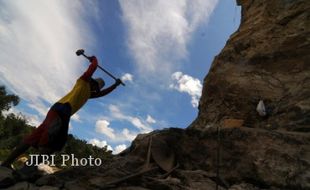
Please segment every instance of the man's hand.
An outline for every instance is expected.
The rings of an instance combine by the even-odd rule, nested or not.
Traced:
[[[115,82],[115,85],[118,86],[122,83],[121,79],[117,79]]]
[[[97,58],[95,56],[91,56],[89,57],[88,58],[88,59],[90,62],[97,61]]]

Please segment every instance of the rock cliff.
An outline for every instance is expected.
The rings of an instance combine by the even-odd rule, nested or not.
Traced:
[[[300,0],[238,0],[238,4],[242,6],[242,18],[240,28],[230,38],[221,53],[215,58],[209,73],[204,80],[204,86],[200,104],[199,115],[192,127],[199,128],[204,127],[209,124],[217,123],[224,118],[232,118],[244,120],[244,126],[255,128],[266,128],[266,127],[288,131],[300,131],[309,132],[310,115],[309,108],[310,80],[309,75],[310,66],[309,61],[310,56],[309,51],[309,30],[310,26],[309,13],[309,2]],[[269,112],[269,118],[261,120],[254,109],[260,99],[264,100]]]
[[[63,189],[173,189],[214,190],[218,183],[220,189],[241,190],[278,189],[310,189],[310,58],[310,0],[237,0],[238,5],[242,6],[242,18],[240,27],[230,38],[221,53],[215,57],[210,70],[204,81],[203,93],[200,101],[198,118],[186,129],[168,129],[138,136],[127,150],[102,167],[85,168],[74,168],[51,175],[45,176],[30,184],[25,182],[17,184],[12,189],[21,186],[30,189],[48,188]],[[267,115],[263,117],[257,113],[256,107],[260,99],[264,101]]]

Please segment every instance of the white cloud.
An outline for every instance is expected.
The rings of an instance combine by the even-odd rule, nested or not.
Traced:
[[[88,47],[92,41],[89,29],[85,21],[84,17],[89,14],[93,14],[92,10],[85,12],[84,7],[88,7],[85,2],[75,1],[74,2],[57,0],[49,1],[32,0],[22,1],[14,0],[16,1],[0,1],[0,80],[12,90],[17,95],[28,102],[30,106],[39,112],[41,116],[45,115],[49,104],[50,105],[70,90],[76,79],[82,73],[83,65],[76,63],[81,60],[74,53],[77,48],[82,47]]]
[[[38,116],[36,115],[30,114],[28,114],[24,117],[26,117],[27,124],[32,126],[37,127],[41,124],[41,122]]]
[[[134,140],[139,133],[147,133],[152,131],[153,130],[150,124],[152,124],[156,122],[149,114],[146,119],[147,120],[143,120],[137,117],[130,116],[126,115],[120,110],[118,106],[114,105],[109,105],[109,110],[111,114],[111,115],[108,122],[106,119],[99,119],[96,123],[95,131],[99,133],[103,134],[107,137],[109,142],[130,142]],[[125,128],[118,130],[110,125],[113,120],[124,121],[125,121],[133,125],[136,129],[137,130],[130,130],[127,128]]]
[[[218,1],[218,0],[163,0],[130,0],[119,0],[119,1],[123,15],[123,20],[128,28],[128,47],[136,62],[140,72],[143,74],[160,73],[162,79],[167,74],[171,73],[172,68],[177,67],[176,63],[179,60],[187,57],[187,45],[190,40],[193,33],[202,22],[207,22],[215,7]]]
[[[75,114],[71,116],[71,119],[77,122],[81,123],[82,122],[80,118],[80,115],[76,113]]]
[[[111,113],[111,116],[116,119],[125,120],[129,122],[138,129],[142,133],[147,133],[152,131],[152,128],[147,121],[144,121],[136,117],[132,116],[125,115],[125,114],[121,112],[119,108],[115,105],[111,105],[110,104],[109,109]]]
[[[109,105],[109,109],[113,117],[117,119],[126,119],[126,117],[120,110],[116,105]]]
[[[199,79],[194,78],[181,72],[176,72],[172,74],[172,78],[174,83],[170,85],[170,89],[171,88],[178,90],[179,92],[183,92],[188,94],[190,95],[192,99],[191,102],[193,107],[197,107],[199,102],[199,99],[201,95],[202,89],[202,85]]]
[[[96,129],[95,127],[96,132],[98,132],[105,135],[111,139],[115,139],[114,129],[113,129],[109,127],[110,123],[108,121],[104,120],[98,120],[96,123]]]
[[[141,129],[141,130],[146,128],[146,127],[139,118],[135,117],[130,117],[129,121],[136,127],[139,129]]]
[[[101,119],[96,122],[95,131],[99,133],[103,134],[107,137],[109,141],[116,142],[125,142],[134,140],[138,133],[137,132],[129,131],[129,129],[125,128],[121,131],[116,131],[112,128],[108,126],[110,126],[110,122],[106,120],[102,119]]]
[[[135,139],[137,135],[137,133],[130,132],[127,128],[124,128],[122,132],[122,134],[125,140],[127,141],[131,141]]]
[[[128,73],[124,74],[121,78],[121,79],[123,82],[127,81],[132,82],[133,80],[133,75]]]
[[[92,144],[94,146],[98,146],[96,147],[102,148],[106,146],[107,146],[107,150],[113,151],[112,152],[113,154],[117,154],[121,152],[127,148],[128,147],[124,144],[117,145],[114,149],[106,142],[108,141],[100,141],[99,139],[93,138],[94,139],[90,139],[88,142],[88,144]]]
[[[116,146],[114,151],[113,154],[117,154],[121,152],[127,148],[128,147],[124,144],[120,144],[122,145],[118,145]]]
[[[152,117],[149,115],[147,115],[147,117],[146,121],[151,124],[157,123],[156,122],[156,120]]]
[[[95,138],[90,140],[89,139],[88,143],[93,145],[94,146],[98,146],[96,147],[102,148],[106,146],[107,146],[107,150],[109,150],[113,151],[113,149],[109,144],[108,146],[107,141],[101,141]]]
[[[40,116],[44,116],[46,115],[48,111],[48,107],[45,105],[44,104],[41,100],[39,100],[35,103],[30,103],[29,102],[28,107],[33,109],[37,111],[38,112]]]

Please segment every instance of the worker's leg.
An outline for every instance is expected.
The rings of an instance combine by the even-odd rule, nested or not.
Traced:
[[[26,151],[30,146],[24,143],[22,143],[16,147],[11,153],[9,156],[1,165],[2,166],[6,167],[11,168],[11,164],[15,161],[15,159]]]

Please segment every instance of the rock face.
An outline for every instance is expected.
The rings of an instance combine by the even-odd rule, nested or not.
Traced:
[[[27,185],[29,189],[111,189],[144,190],[148,189],[197,190],[215,190],[218,183],[219,189],[242,190],[251,190],[268,189],[272,190],[293,189],[310,189],[310,40],[310,0],[237,0],[238,4],[242,6],[242,18],[240,28],[233,34],[220,54],[215,58],[209,73],[205,78],[202,96],[200,101],[198,118],[186,129],[168,129],[138,136],[129,148],[118,156],[110,163],[105,163],[103,167],[85,168],[74,168],[43,177],[31,184],[16,184],[15,186]],[[256,106],[261,99],[265,102],[267,116],[261,117],[256,111]]]
[[[300,188],[310,189],[310,146],[309,142],[310,122],[310,17],[310,1],[302,0],[238,0],[238,4],[242,6],[242,18],[240,27],[230,38],[222,51],[215,59],[209,72],[204,81],[204,86],[199,108],[199,115],[189,128],[194,130],[209,131],[205,134],[210,134],[210,128],[218,126],[222,127],[221,167],[224,173],[222,175],[231,183],[246,181],[263,187],[274,186],[296,189]],[[260,99],[265,102],[268,116],[260,117],[256,111],[256,106]],[[206,150],[211,148],[214,137],[210,136],[204,141]],[[228,128],[229,124],[236,125],[236,121],[242,123],[240,128]],[[210,162],[215,156],[209,155],[213,158],[207,158],[210,167],[214,166],[216,162]]]
[[[209,72],[204,81],[204,86],[202,96],[200,100],[199,115],[191,127],[198,128],[203,128],[209,124],[217,123],[224,118],[244,119],[244,126],[259,128],[264,128],[269,124],[273,128],[289,131],[310,131],[310,62],[310,45],[309,41],[310,23],[310,6],[309,1],[301,0],[238,0],[238,4],[242,6],[242,18],[240,27],[230,38],[222,51],[215,59]],[[260,100],[264,100],[269,112],[269,118],[262,121],[256,112],[255,107]]]

